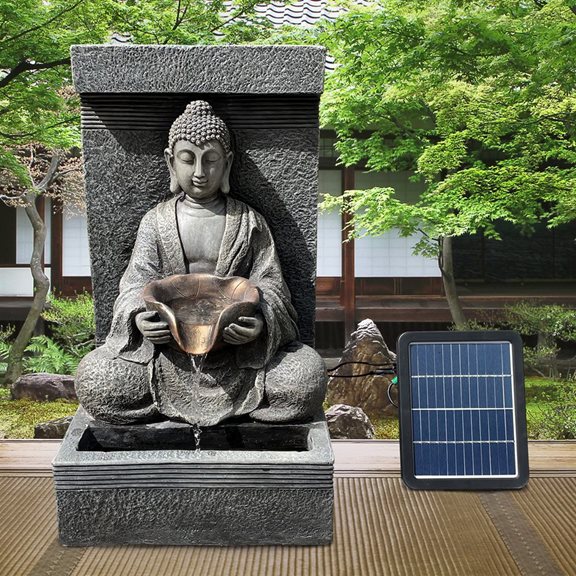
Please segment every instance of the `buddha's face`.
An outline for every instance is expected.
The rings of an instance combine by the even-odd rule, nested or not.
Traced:
[[[232,161],[232,152],[226,154],[221,144],[214,140],[197,145],[184,140],[179,140],[174,145],[172,152],[166,149],[166,159],[171,172],[186,195],[195,200],[202,201],[207,201],[216,197],[220,192],[223,181],[226,180],[226,187]]]

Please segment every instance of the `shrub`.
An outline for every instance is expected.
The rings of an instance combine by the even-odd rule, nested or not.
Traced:
[[[10,342],[14,335],[15,330],[13,326],[10,325],[4,328],[0,328],[0,374],[4,374],[6,370],[8,357],[10,352],[11,342]]]
[[[74,298],[59,298],[51,296],[46,309],[41,315],[47,321],[52,337],[43,335],[32,337],[26,349],[26,355],[23,361],[23,368],[25,373],[36,372],[46,372],[60,374],[74,374],[81,359],[95,347],[95,323],[92,297],[86,292]],[[13,326],[0,330],[0,373],[5,370],[14,330]]]
[[[524,335],[533,335],[538,337],[538,347],[546,347],[551,348],[556,346],[557,341],[576,341],[576,311],[561,305],[541,305],[523,301],[505,308],[505,320],[507,325]]]
[[[524,355],[526,365],[543,376],[542,367],[548,367],[550,376],[557,377],[558,373],[556,361],[559,350],[558,341],[576,341],[576,311],[561,305],[540,305],[527,302],[521,302],[505,308],[505,321],[507,326],[525,336],[537,336],[537,343],[535,348],[526,348]]]
[[[573,379],[560,383],[556,383],[558,387],[554,399],[547,402],[541,413],[532,418],[531,426],[530,437],[538,439],[557,439],[561,440],[572,439],[576,439],[576,381]]]
[[[58,298],[51,295],[46,309],[42,314],[43,319],[48,322],[48,326],[52,334],[54,343],[60,346],[68,354],[80,358],[94,348],[95,328],[95,322],[93,300],[90,294],[85,292],[73,298]]]
[[[87,293],[83,293],[73,298],[59,298],[52,295],[42,316],[46,322],[52,337],[44,336],[34,336],[26,350],[34,354],[25,360],[25,371],[30,372],[48,372],[62,374],[73,374],[82,358],[95,347],[95,322],[92,296]]]
[[[59,345],[50,338],[42,335],[38,336],[32,338],[26,350],[34,355],[25,358],[25,371],[38,373],[43,372],[58,374],[74,374],[82,356],[78,356],[68,351]]]

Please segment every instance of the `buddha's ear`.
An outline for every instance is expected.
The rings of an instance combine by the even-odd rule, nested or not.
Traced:
[[[164,156],[169,170],[170,176],[170,191],[174,194],[178,194],[181,190],[180,186],[176,178],[176,175],[173,167],[173,163],[174,157],[170,149],[166,148],[164,151]]]
[[[221,190],[224,194],[228,194],[230,191],[230,173],[233,161],[233,156],[234,156],[232,151],[229,151],[226,156],[227,165],[222,178],[221,186]]]

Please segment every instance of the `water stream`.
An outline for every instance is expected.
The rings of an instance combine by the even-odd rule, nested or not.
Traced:
[[[191,366],[194,373],[199,374],[203,372],[204,363],[207,355],[207,353],[198,355],[190,354]],[[196,452],[200,450],[201,427],[197,424],[192,425]]]
[[[204,363],[207,355],[207,353],[197,355],[193,354],[190,354],[190,358],[193,371],[197,374],[199,374],[203,372]]]
[[[198,424],[193,424],[192,426],[195,444],[195,449],[197,452],[200,450],[201,428]]]

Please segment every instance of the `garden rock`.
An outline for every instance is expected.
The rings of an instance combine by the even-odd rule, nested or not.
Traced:
[[[72,421],[73,415],[45,422],[38,423],[35,427],[34,432],[34,439],[60,439],[64,437]]]
[[[390,365],[395,363],[396,355],[388,349],[379,330],[372,320],[366,319],[359,323],[356,331],[352,333],[350,339],[345,348],[339,364],[343,364],[332,373],[328,383],[327,401],[331,404],[345,404],[362,408],[372,418],[380,418],[397,414],[397,409],[390,401],[387,394],[387,390],[393,375],[370,375],[363,377],[346,378],[341,376],[358,375],[377,370],[379,366],[372,366],[358,363],[344,364],[349,362],[365,362],[371,364]],[[393,386],[391,390],[392,397],[397,404],[397,387]]]
[[[334,439],[373,439],[375,435],[375,430],[370,420],[363,410],[357,407],[341,404],[337,404],[329,408],[325,413],[331,438]]]
[[[15,383],[11,391],[11,395],[14,400],[26,398],[38,401],[51,401],[59,399],[64,399],[73,401],[77,401],[77,398],[74,386],[74,378],[68,375],[64,375],[44,373],[35,373],[21,376]]]

